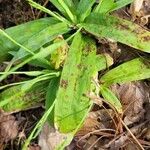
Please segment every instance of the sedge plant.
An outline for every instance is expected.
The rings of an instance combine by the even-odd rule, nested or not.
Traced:
[[[31,0],[27,0],[31,6],[49,15],[50,17],[39,19],[4,30],[0,30],[0,62],[8,61],[9,62],[4,72],[0,72],[0,82],[12,74],[22,74],[26,76],[26,80],[16,83],[1,86],[0,90],[3,90],[0,95],[0,107],[8,112],[14,112],[27,109],[34,106],[45,99],[45,113],[32,132],[22,148],[26,150],[31,140],[37,136],[45,122],[48,121],[50,125],[55,127],[59,133],[66,136],[55,149],[62,149],[70,143],[76,133],[82,125],[88,113],[94,104],[90,97],[91,93],[97,96],[101,94],[114,110],[120,114],[122,113],[122,106],[119,100],[109,88],[112,84],[128,82],[150,78],[150,68],[146,59],[139,57],[124,63],[112,69],[107,69],[104,75],[98,78],[98,72],[107,68],[113,64],[113,60],[110,56],[105,54],[97,55],[97,50],[96,39],[101,38],[112,39],[146,53],[150,53],[150,32],[138,25],[134,23],[112,15],[111,12],[121,8],[131,3],[134,0],[102,0],[98,3],[94,0],[49,0],[55,6],[58,11],[55,12],[50,10]],[[19,71],[26,64],[33,66],[38,66],[41,70]]]

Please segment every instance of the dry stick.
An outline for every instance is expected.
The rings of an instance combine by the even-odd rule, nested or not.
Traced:
[[[31,11],[33,16],[34,21],[36,19],[35,14],[33,10],[33,8],[34,7],[30,6],[31,7]]]
[[[82,140],[88,137],[92,134],[99,133],[97,132],[110,131],[115,132],[115,130],[111,129],[97,129],[99,130],[95,130],[88,133],[80,138],[77,143],[78,143]]]
[[[126,125],[120,117],[120,120],[126,129],[135,141],[141,149],[141,150],[145,150],[144,149],[143,147],[134,135]]]
[[[116,129],[117,127],[117,125],[113,117],[112,115],[111,117],[111,115],[104,105],[101,106],[106,110],[106,111],[108,115],[109,115],[113,122],[115,126]],[[105,101],[104,102],[108,104],[110,104]],[[116,111],[112,108],[114,111],[114,112]]]
[[[104,137],[106,136],[102,136],[98,138],[87,150],[91,150],[96,143]]]
[[[40,10],[37,15],[36,19],[38,19],[40,16],[42,11]],[[44,7],[48,4],[49,0],[46,0],[44,4],[43,3],[43,7]]]

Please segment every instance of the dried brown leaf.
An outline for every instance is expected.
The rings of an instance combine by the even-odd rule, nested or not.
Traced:
[[[62,142],[63,142],[63,141],[67,136],[67,134],[62,134],[60,133],[52,127],[47,123],[44,124],[46,125],[44,125],[42,130],[39,136],[39,143],[38,141],[40,148],[41,146],[41,150],[54,150],[56,147],[57,146]]]
[[[130,82],[130,83],[114,85],[111,87],[112,91],[117,94],[118,98],[120,99],[123,106],[124,114],[124,121],[126,124],[127,125],[137,122],[142,118],[144,117],[144,113],[145,111],[143,107],[143,105],[148,99],[149,92],[146,87],[144,83],[140,82]]]
[[[132,18],[135,22],[136,19],[140,25],[145,25],[149,23],[149,19],[148,19],[150,16],[150,1],[148,0],[135,0],[131,5],[130,9],[130,13],[132,17]]]
[[[2,146],[4,142],[6,143],[10,140],[12,140],[17,137],[18,132],[18,128],[17,121],[16,121],[14,116],[5,114],[1,109],[0,112],[0,147]]]

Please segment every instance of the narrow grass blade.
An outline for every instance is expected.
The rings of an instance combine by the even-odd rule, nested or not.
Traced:
[[[48,0],[63,14],[67,19],[69,17],[64,7],[62,7],[61,3],[57,0]],[[74,2],[71,0],[64,0],[63,2],[66,4],[72,13],[74,16],[75,14],[75,12],[76,10]]]
[[[36,8],[54,17],[60,21],[63,22],[71,24],[66,20],[66,19],[61,16],[61,17],[56,14],[50,10],[33,1],[34,0],[27,0],[31,6]]]
[[[58,78],[55,78],[51,79],[51,80],[47,89],[46,98],[45,107],[46,105],[46,110],[48,110],[49,109],[56,98],[56,96],[58,89],[60,81],[60,80],[59,76]],[[48,118],[48,122],[53,126],[54,126],[54,109],[49,116]]]
[[[122,64],[115,68],[109,71],[101,77],[100,82],[104,84],[106,86],[108,86],[115,83],[123,83],[127,82],[140,80],[150,78],[150,66],[145,59],[139,58],[137,58]]]
[[[64,9],[71,20],[74,23],[76,22],[76,19],[75,16],[72,13],[67,4],[65,3],[65,1],[59,0],[58,1],[61,4],[61,7],[63,7]],[[66,1],[69,2],[69,0]],[[71,1],[71,0],[70,0]]]
[[[80,25],[88,32],[100,38],[104,37],[106,38],[110,38],[117,41],[130,46],[134,48],[138,49],[142,51],[150,53],[150,32],[138,25],[126,20],[109,15],[103,15],[95,13],[94,13],[90,15],[86,21],[87,22]]]
[[[53,109],[55,105],[56,99],[51,106],[44,114],[40,120],[36,125],[35,127],[28,138],[25,142],[25,144],[23,146],[22,150],[27,150],[28,149],[28,145],[29,145],[31,140],[35,138],[37,135],[37,133],[38,135],[42,127],[46,121],[48,117]]]

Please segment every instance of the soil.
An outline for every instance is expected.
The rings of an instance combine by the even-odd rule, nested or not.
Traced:
[[[104,109],[98,107],[100,106],[95,106],[91,112],[83,127],[76,136],[71,144],[67,148],[67,150],[77,150],[75,149],[84,150],[105,150],[103,149],[110,150],[126,149],[129,150],[140,149],[136,141],[127,131],[121,124],[119,117],[117,118],[116,114],[112,112],[107,104],[104,104]],[[143,145],[144,149],[150,149],[150,90],[150,82],[147,80],[140,82],[135,82],[131,84],[116,85],[116,86],[111,88],[120,98],[124,107],[125,113],[122,118],[127,125],[129,129],[133,132],[137,139],[140,144]],[[29,6],[26,0],[0,0],[0,28],[4,28],[4,29],[23,23],[33,20],[37,18],[45,16],[45,14],[41,13],[39,15],[39,11]],[[13,137],[16,133],[18,138],[12,138],[12,140],[5,141],[5,145],[2,145],[0,149],[9,150],[20,150],[21,145],[32,130],[44,112],[43,108],[39,107],[26,111],[13,114],[15,118],[10,117],[14,122],[17,121],[17,125],[13,123],[13,127],[19,131],[10,135]],[[115,60],[115,65],[123,62],[140,55],[141,56],[149,57],[149,55],[144,53],[139,52],[134,49],[133,48],[133,52],[129,51],[129,47],[124,45],[106,41],[98,41],[102,44],[101,49],[105,52],[109,50],[110,55],[112,55]],[[118,15],[131,21],[131,15],[129,11],[129,6],[124,9],[118,11],[115,15]],[[31,142],[30,150],[41,150],[36,144],[38,144],[37,139],[36,139]],[[139,19],[133,20],[148,30],[150,30],[150,22],[141,23]],[[118,52],[114,52],[114,49],[125,49],[121,54]],[[38,3],[44,4],[45,0],[37,0]],[[48,2],[47,6],[51,7]],[[1,129],[0,132],[1,135]]]

